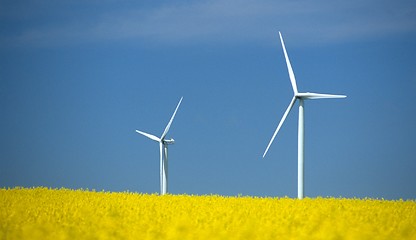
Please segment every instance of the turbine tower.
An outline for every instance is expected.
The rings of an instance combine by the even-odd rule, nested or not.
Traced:
[[[291,83],[293,89],[294,95],[290,103],[278,125],[263,155],[263,159],[264,158],[282,125],[295,103],[297,101],[299,101],[299,109],[298,132],[298,198],[303,200],[304,194],[304,100],[316,99],[333,98],[345,98],[345,95],[338,95],[328,94],[312,93],[308,92],[304,93],[298,92],[295,76],[287,53],[281,33],[279,32],[281,42],[288,70],[289,76]]]
[[[166,136],[169,130],[178,109],[182,101],[183,97],[182,96],[172,116],[165,129],[160,138],[157,137],[151,134],[136,130],[136,132],[145,136],[157,142],[159,142],[160,152],[160,194],[163,195],[167,193],[168,191],[168,145],[174,144],[174,139],[166,139]]]

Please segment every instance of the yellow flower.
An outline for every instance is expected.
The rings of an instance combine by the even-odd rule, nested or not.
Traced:
[[[228,197],[213,195],[208,196],[168,195],[163,196],[125,192],[121,193],[63,189],[50,189],[40,188],[24,188],[0,189],[0,239],[416,239],[416,201],[393,201],[366,199],[319,198],[312,199],[306,198],[302,200],[286,198]]]

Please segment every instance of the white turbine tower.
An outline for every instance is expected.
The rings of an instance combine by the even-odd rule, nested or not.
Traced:
[[[309,92],[303,93],[298,92],[294,73],[291,66],[285,47],[283,39],[281,33],[279,32],[281,42],[286,61],[287,66],[291,83],[294,93],[294,95],[290,103],[278,125],[263,155],[263,159],[264,158],[276,136],[287,116],[291,110],[297,100],[299,101],[299,111],[298,134],[298,198],[302,199],[304,195],[304,100],[314,99],[333,98],[345,98],[345,95],[334,95],[330,94],[310,93]]]
[[[146,133],[138,130],[136,130],[136,132],[145,136],[151,139],[152,140],[159,142],[160,150],[160,188],[161,195],[163,195],[167,193],[168,189],[168,145],[173,144],[174,144],[174,139],[165,139],[166,136],[169,130],[178,109],[182,101],[183,97],[182,96],[170,120],[160,138],[157,137],[151,134]]]

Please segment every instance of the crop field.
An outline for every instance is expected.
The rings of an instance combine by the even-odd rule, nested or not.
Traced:
[[[301,200],[288,198],[228,197],[213,195],[200,196],[182,195],[156,195],[132,193],[99,192],[82,190],[36,188],[15,188],[11,189],[0,189],[0,239],[416,239],[416,201],[393,201],[368,199],[308,198]]]

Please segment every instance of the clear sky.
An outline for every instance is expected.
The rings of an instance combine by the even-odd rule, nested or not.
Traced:
[[[293,94],[278,33],[282,32],[297,80],[299,91],[348,95],[346,99],[305,101],[305,195],[311,197],[321,196],[366,197],[394,199],[416,199],[416,108],[414,99],[416,88],[416,1],[377,1],[373,0],[331,1],[212,0],[208,1],[93,1],[5,1],[0,3],[0,187],[31,186],[58,187],[151,193],[159,192],[159,155],[158,144],[136,133],[137,129],[160,136],[182,95],[184,99],[168,135],[177,142],[169,148],[169,189],[171,193],[272,196],[297,197],[297,108],[293,109],[264,159],[262,155]]]

